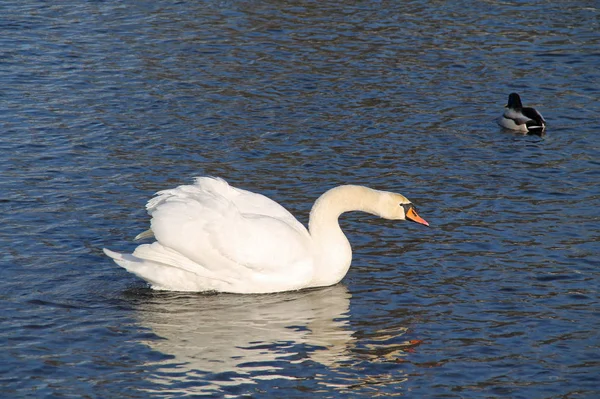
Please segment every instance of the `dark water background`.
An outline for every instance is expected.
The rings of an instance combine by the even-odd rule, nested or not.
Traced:
[[[6,1],[0,7],[0,397],[173,398],[198,395],[225,397],[590,398],[600,397],[600,313],[599,309],[600,225],[600,35],[598,2],[397,1],[357,2],[263,1]],[[353,266],[340,285],[323,289],[261,296],[207,295],[154,292],[103,255],[100,249],[133,250],[132,238],[149,226],[143,205],[156,191],[186,183],[200,174],[222,176],[235,185],[272,196],[304,222],[317,195],[338,184],[352,183],[401,192],[415,202],[432,227],[387,222],[362,214],[346,214],[341,222],[354,247]],[[544,138],[504,132],[494,123],[511,91],[519,91],[526,105],[538,107],[550,126]]]

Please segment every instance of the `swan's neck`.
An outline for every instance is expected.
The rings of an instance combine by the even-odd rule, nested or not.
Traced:
[[[318,198],[311,210],[309,221],[309,230],[312,240],[316,265],[315,276],[311,286],[323,286],[335,284],[345,276],[351,264],[352,254],[350,243],[339,226],[338,218],[342,213],[350,211],[361,211],[377,215],[379,214],[376,208],[381,196],[381,192],[360,186],[346,185],[331,189]]]

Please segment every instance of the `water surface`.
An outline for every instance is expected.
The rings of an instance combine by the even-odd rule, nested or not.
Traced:
[[[599,10],[595,2],[375,2],[371,3],[255,2],[107,2],[70,0],[58,3],[4,1],[0,15],[0,127],[0,192],[1,226],[0,397],[20,397],[240,397],[593,398],[598,396],[600,315],[598,311],[600,216],[598,115],[600,70]],[[102,255],[101,249],[134,250],[133,237],[149,226],[144,204],[156,191],[187,183],[202,175],[222,176],[234,185],[266,194],[284,205],[305,224],[314,199],[337,184],[352,183],[401,192],[413,201],[431,227],[384,221],[363,214],[346,214],[341,221],[354,249],[353,266],[341,284],[323,289],[257,296],[158,293]],[[526,105],[538,107],[548,121],[547,135],[540,137],[505,132],[494,123],[511,91],[519,91]]]

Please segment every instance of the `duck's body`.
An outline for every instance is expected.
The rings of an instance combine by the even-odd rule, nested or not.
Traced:
[[[160,192],[148,202],[147,209],[152,218],[151,230],[157,242],[138,246],[132,254],[120,254],[104,248],[105,253],[121,266],[150,283],[153,288],[177,291],[212,291],[242,293],[267,293],[330,285],[337,283],[344,277],[350,266],[352,253],[349,242],[339,227],[338,218],[341,213],[353,210],[361,210],[390,219],[403,220],[407,218],[423,224],[428,224],[417,215],[410,201],[398,194],[374,190],[360,186],[342,186],[331,189],[320,197],[312,208],[308,230],[282,206],[262,195],[231,187],[222,179],[203,177],[196,179],[195,183]]]
[[[502,116],[498,118],[497,123],[501,126],[508,129],[524,132],[534,132],[538,133],[544,131],[546,127],[546,122],[542,115],[535,108],[527,107],[523,107],[520,97],[517,93],[511,93],[509,96],[507,105],[504,107],[506,108]]]

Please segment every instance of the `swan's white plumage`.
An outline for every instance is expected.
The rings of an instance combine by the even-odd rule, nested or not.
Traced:
[[[337,217],[347,208],[330,211],[328,201],[320,207],[335,220],[334,226],[322,228],[318,222],[315,230],[324,231],[321,244],[327,246],[325,250],[318,245],[305,227],[282,206],[265,196],[229,186],[223,179],[209,177],[203,177],[195,179],[195,184],[162,191],[149,201],[146,208],[151,216],[151,228],[157,242],[138,246],[132,254],[121,254],[105,249],[105,253],[114,259],[116,263],[147,281],[156,289],[184,291],[216,291],[246,293],[259,293],[292,290],[318,285],[327,285],[337,282],[346,274],[351,258],[351,249],[337,222]],[[318,258],[324,252],[323,258],[334,263],[343,263],[336,268],[332,265],[330,272],[324,272]],[[409,202],[403,197],[398,195],[395,205]],[[375,193],[384,193],[364,188],[359,189]],[[380,197],[384,194],[370,194]]]

